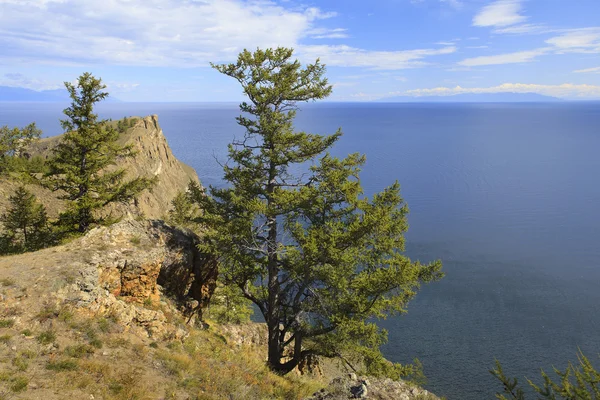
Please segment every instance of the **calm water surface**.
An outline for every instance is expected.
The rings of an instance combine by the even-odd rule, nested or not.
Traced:
[[[600,103],[557,104],[324,104],[305,107],[296,120],[298,129],[325,134],[342,127],[344,135],[332,152],[340,156],[359,151],[368,157],[361,179],[368,195],[398,180],[411,211],[406,250],[411,257],[425,261],[442,258],[446,275],[442,281],[425,287],[410,305],[408,314],[381,322],[389,332],[389,342],[383,350],[388,359],[406,363],[417,357],[423,362],[431,390],[452,400],[492,399],[499,386],[487,371],[498,358],[510,375],[538,378],[539,366],[549,371],[553,364],[563,369],[568,360],[574,360],[579,347],[595,361],[600,349],[600,182]],[[243,133],[233,119],[239,113],[235,104],[112,104],[98,108],[104,118],[156,114],[175,155],[195,168],[204,184],[220,184],[221,170],[214,158],[224,160],[226,144]],[[58,120],[65,105],[25,103],[17,104],[0,103],[0,125],[23,125],[35,120],[48,136],[61,132]]]

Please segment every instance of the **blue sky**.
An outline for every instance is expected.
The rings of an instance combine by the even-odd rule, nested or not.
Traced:
[[[403,96],[445,96],[464,93],[529,92],[569,99],[600,99],[600,0],[409,0],[331,1],[148,0],[0,0],[0,85],[22,87],[38,90],[61,88],[64,81],[73,81],[85,70],[102,77],[112,95],[125,101],[237,101],[242,98],[239,85],[209,67],[209,63],[234,61],[238,52],[244,48],[291,46],[303,62],[312,62],[318,57],[329,67],[327,75],[335,87],[330,101],[370,101]]]

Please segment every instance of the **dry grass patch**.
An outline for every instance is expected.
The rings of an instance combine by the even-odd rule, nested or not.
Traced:
[[[274,374],[266,367],[263,356],[256,349],[247,347],[233,348],[218,332],[202,331],[194,331],[190,337],[181,343],[177,342],[167,345],[167,349],[156,351],[155,356],[161,363],[164,373],[177,379],[179,387],[195,399],[215,400],[220,399],[248,399],[252,398],[269,399],[301,399],[310,395],[323,386],[318,380],[290,375],[283,377]]]

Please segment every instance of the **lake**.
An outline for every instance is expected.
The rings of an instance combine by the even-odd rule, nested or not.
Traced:
[[[565,368],[569,359],[575,361],[579,347],[597,365],[600,348],[600,129],[600,103],[479,104],[447,104],[324,103],[305,106],[297,116],[297,127],[310,132],[328,134],[341,127],[345,134],[331,152],[339,156],[358,151],[368,156],[360,181],[369,195],[398,180],[410,209],[406,252],[414,259],[427,260],[442,259],[446,276],[442,281],[424,287],[409,306],[408,314],[381,322],[389,332],[389,342],[382,350],[391,361],[409,362],[416,357],[422,361],[428,380],[427,388],[450,399],[477,400],[493,398],[500,386],[488,372],[496,358],[503,363],[507,375],[532,378],[539,383],[539,369]],[[244,133],[233,120],[239,113],[235,104],[191,104],[111,103],[97,108],[103,117],[116,119],[126,116],[156,114],[176,157],[194,167],[204,184],[219,184],[222,173],[215,159],[224,161],[228,142]],[[48,136],[61,132],[58,120],[65,105],[46,103],[0,103],[0,125],[14,126],[36,121]]]

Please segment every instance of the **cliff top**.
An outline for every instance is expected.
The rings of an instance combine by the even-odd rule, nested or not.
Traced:
[[[109,211],[113,212],[115,216],[141,216],[145,218],[163,218],[171,207],[171,202],[178,192],[186,189],[190,181],[200,182],[195,170],[177,159],[173,153],[158,122],[158,116],[152,115],[141,118],[137,117],[127,118],[127,129],[119,135],[121,144],[131,144],[136,155],[134,157],[117,160],[116,168],[125,168],[127,172],[127,177],[157,177],[157,182],[152,190],[143,192],[134,203],[126,205],[122,204],[114,205]],[[56,217],[58,213],[64,206],[64,202],[58,198],[59,193],[55,193],[36,185],[26,185],[46,207],[50,217]],[[40,156],[46,159],[51,155],[52,150],[59,142],[62,135],[41,139],[30,146],[25,152],[30,156]],[[4,178],[0,178],[0,212],[8,206],[8,198],[20,184]],[[116,127],[120,120],[111,122]]]

